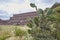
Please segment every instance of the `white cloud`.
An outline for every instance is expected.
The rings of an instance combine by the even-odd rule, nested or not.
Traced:
[[[13,3],[4,4],[0,4],[0,9],[4,10],[11,13],[18,13],[16,12],[28,9],[32,9],[29,4],[30,4],[28,0],[25,0],[25,2],[21,4]]]
[[[17,4],[19,3],[14,3],[10,2],[12,3],[0,4],[0,10],[3,10],[7,12],[8,14],[6,15],[9,15],[8,17],[12,16],[11,15],[21,13],[29,11],[27,10],[31,11],[36,9],[31,8],[29,4],[31,3],[27,0],[24,0],[24,3],[19,4],[21,3]],[[14,1],[16,2],[17,0]],[[4,15],[3,13],[2,16]],[[0,18],[1,18],[1,17],[0,16]]]
[[[35,9],[30,7],[30,5],[28,4],[32,3],[28,0],[10,0],[10,2],[6,2],[5,4],[0,3],[0,10],[5,10],[8,14],[9,15],[12,16],[10,15],[21,13],[31,11],[35,11]],[[35,3],[38,7],[39,8],[45,9],[47,7],[51,7],[53,5],[50,4],[42,3],[42,0],[34,0]],[[33,0],[31,0],[31,1],[32,1]],[[19,3],[20,2],[22,3]],[[9,17],[10,16],[8,16],[8,17]]]

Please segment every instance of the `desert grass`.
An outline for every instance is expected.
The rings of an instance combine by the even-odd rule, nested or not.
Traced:
[[[15,35],[14,30],[15,32],[15,27],[16,27],[27,32],[28,29],[31,29],[25,25],[21,26],[11,25],[0,25],[0,40],[18,40],[18,37],[15,37]]]

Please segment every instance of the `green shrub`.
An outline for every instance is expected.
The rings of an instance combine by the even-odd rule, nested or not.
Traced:
[[[15,26],[15,31],[14,32],[16,37],[19,37],[20,40],[22,40],[23,36],[26,36],[26,31],[24,31],[16,27]]]
[[[15,36],[23,36],[27,33],[26,32],[20,29],[19,30],[16,26],[14,33],[15,33]]]

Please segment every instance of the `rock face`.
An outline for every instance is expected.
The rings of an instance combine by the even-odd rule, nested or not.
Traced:
[[[1,20],[0,21],[0,25],[24,25],[28,23],[29,21],[28,22],[29,18],[33,18],[37,16],[38,14],[35,12],[28,12],[26,13],[16,14],[12,16],[14,17],[10,17],[10,20],[3,20],[5,21]]]
[[[10,20],[1,20],[0,18],[0,25],[8,25],[8,21]]]
[[[37,16],[37,13],[35,12],[27,12],[29,13],[25,13],[13,15],[14,16],[10,18],[9,24],[13,25],[11,24],[16,25],[16,24],[19,25],[23,25],[28,23],[29,21],[28,22],[29,18],[33,18]]]

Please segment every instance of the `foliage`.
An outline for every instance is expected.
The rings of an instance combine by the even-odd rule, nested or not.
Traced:
[[[26,32],[20,29],[19,30],[16,26],[15,31],[15,35],[18,36],[23,36],[27,33]]]
[[[54,13],[56,15],[56,12],[60,13],[60,12],[59,12],[60,10],[59,11],[56,11],[54,9],[48,8],[46,10],[38,9],[36,10],[38,14],[38,17],[37,18],[36,17],[34,19],[30,20],[30,23],[28,23],[28,25],[31,28],[31,30],[28,30],[29,33],[31,34],[32,37],[34,38],[34,40],[60,40],[59,36],[60,37],[60,33],[58,29],[59,27],[57,27],[58,26],[58,24],[60,24],[60,23],[58,23],[58,21],[57,21],[58,19],[54,16]],[[57,25],[55,25],[55,23],[58,23]],[[33,4],[34,6],[35,4]],[[32,5],[31,6],[32,6]],[[54,25],[55,25],[55,26]],[[56,27],[55,27],[56,26]]]
[[[60,21],[60,17],[59,19],[60,15],[60,6],[59,6],[55,8],[54,7],[55,14],[53,14],[53,16],[55,19]]]
[[[36,8],[37,11],[37,6],[33,3],[30,4],[31,7]]]
[[[32,7],[36,7],[35,4],[31,3],[30,6]]]

